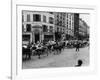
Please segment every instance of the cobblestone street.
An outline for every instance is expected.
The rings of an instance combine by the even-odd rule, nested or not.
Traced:
[[[45,68],[58,67],[74,67],[77,63],[77,62],[80,58],[83,62],[82,66],[88,66],[89,64],[89,51],[88,47],[84,47],[86,48],[80,48],[80,51],[78,52],[75,51],[75,48],[71,49],[63,49],[65,50],[61,52],[63,53],[56,55],[52,54],[54,53],[49,54],[49,56],[43,55],[42,54],[41,59],[37,59],[39,58],[36,56],[32,56],[32,59],[31,60],[23,61],[23,65],[22,63],[23,67],[22,65],[23,69],[41,68]]]

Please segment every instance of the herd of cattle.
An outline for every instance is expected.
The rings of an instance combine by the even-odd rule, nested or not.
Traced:
[[[23,60],[26,60],[31,59],[31,56],[38,56],[39,59],[42,57],[40,56],[44,54],[48,56],[49,54],[53,53],[54,55],[58,54],[62,54],[60,53],[66,48],[75,48],[77,46],[77,42],[76,42],[70,41],[66,43],[65,41],[59,41],[61,42],[56,42],[52,44],[46,43],[48,44],[38,44],[38,46],[34,45],[35,44],[23,45],[22,48],[22,54]],[[88,45],[88,42],[79,42],[78,40],[78,43],[81,45],[78,47],[82,48],[80,47],[84,47]]]

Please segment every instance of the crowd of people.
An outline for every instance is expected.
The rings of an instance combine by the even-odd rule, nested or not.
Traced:
[[[89,45],[87,41],[83,42],[85,41],[74,40],[76,41],[70,41],[72,40],[68,41],[56,41],[50,40],[50,41],[43,43],[45,42],[39,42],[39,41],[36,43],[30,43],[26,45],[23,45],[22,48],[22,54],[24,55],[22,55],[24,59],[31,59],[31,56],[36,56],[37,55],[40,60],[40,56],[44,54],[48,55],[47,56],[52,53],[55,55],[55,54],[59,54],[66,48],[76,48],[76,51],[79,51],[79,48],[84,47]]]
[[[39,60],[41,58],[39,57],[43,54],[47,54],[48,57],[48,53],[49,54],[53,52],[55,53],[53,54],[57,54],[61,53],[61,50],[64,49],[65,43],[60,41],[49,41],[46,43],[42,43],[38,41],[37,43],[30,43],[26,45],[23,45],[22,48],[23,57],[25,54],[26,57],[25,58],[31,59],[32,54],[34,57],[34,55],[38,55]]]

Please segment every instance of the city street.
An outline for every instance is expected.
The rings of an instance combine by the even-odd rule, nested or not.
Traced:
[[[66,49],[68,48],[64,49],[65,50],[61,52],[63,53],[56,55],[52,54],[54,53],[49,54],[49,56],[43,55],[41,55],[41,59],[38,59],[38,56],[32,56],[32,59],[31,60],[23,61],[22,66],[23,69],[27,69],[38,68],[44,68],[59,67],[73,67],[78,64],[77,63],[77,62],[80,58],[83,62],[82,66],[88,66],[89,64],[89,48],[87,47],[83,48],[80,48],[80,51],[78,52],[75,51],[75,48],[71,49]]]

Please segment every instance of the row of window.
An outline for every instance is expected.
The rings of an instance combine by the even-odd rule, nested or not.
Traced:
[[[48,31],[48,26],[46,25],[41,26],[43,27],[43,32],[53,32],[53,26],[49,26],[49,30]],[[27,32],[31,32],[31,24],[27,24],[26,26],[26,30]],[[24,32],[24,26],[22,24],[22,29]]]
[[[55,22],[55,25],[62,26],[64,27],[65,25],[65,21],[61,20],[56,19],[58,20]]]
[[[48,31],[48,27],[47,25],[43,25],[43,32],[53,32],[53,26],[49,26],[50,27]],[[26,30],[27,32],[31,32],[31,25],[29,24],[26,25]],[[60,28],[57,28],[57,32],[60,32],[58,31],[63,32],[64,32],[64,29]],[[24,26],[22,26],[23,31],[24,30]]]
[[[50,26],[50,29],[48,31],[48,26],[44,25],[43,26],[43,32],[53,32],[53,26]]]
[[[41,15],[37,14],[33,14],[33,21],[38,21],[36,22],[41,21]],[[27,14],[27,22],[30,22],[31,18],[30,20],[31,17],[30,14]],[[49,17],[49,23],[53,24],[54,21],[52,17]],[[47,22],[47,19],[45,15],[43,15],[43,22]],[[22,17],[22,21],[24,21],[24,14]]]
[[[57,32],[64,32],[64,29],[57,27]]]

